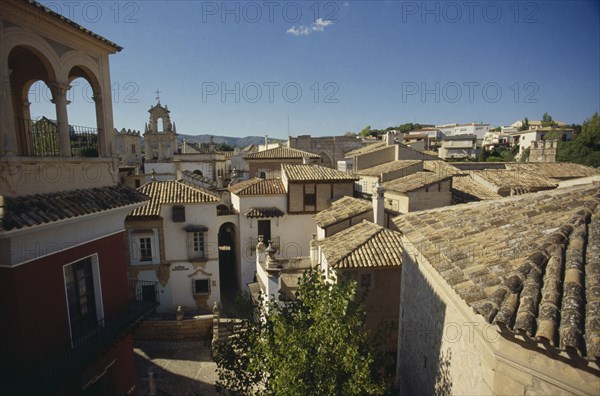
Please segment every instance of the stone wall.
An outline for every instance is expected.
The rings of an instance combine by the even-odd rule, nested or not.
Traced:
[[[532,141],[530,148],[529,162],[556,162],[557,151],[558,143],[557,141]]]
[[[325,137],[312,137],[309,135],[300,135],[299,137],[288,137],[288,147],[310,152],[321,156],[322,160],[321,165],[333,168],[336,168],[337,161],[343,160],[346,153],[363,146],[361,140],[354,137],[341,136]]]
[[[134,336],[135,340],[188,340],[211,339],[213,326],[213,314],[207,315],[200,315],[190,319],[166,321],[146,321],[141,324],[139,328],[135,331]]]

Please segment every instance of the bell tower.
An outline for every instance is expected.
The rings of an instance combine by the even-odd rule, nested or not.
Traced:
[[[170,160],[177,151],[177,136],[175,123],[171,122],[168,106],[162,106],[158,94],[161,92],[157,90],[157,104],[151,107],[148,111],[150,113],[149,120],[145,127],[144,139],[145,153],[145,157],[146,161],[159,161]]]

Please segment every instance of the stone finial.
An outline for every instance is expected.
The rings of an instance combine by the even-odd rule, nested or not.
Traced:
[[[269,241],[269,244],[265,251],[267,258],[266,256],[266,261],[267,267],[271,267],[276,265],[277,261],[275,257],[276,250],[272,246],[272,241]]]
[[[178,306],[176,312],[176,320],[178,321],[182,321],[184,317],[184,312],[182,306]]]

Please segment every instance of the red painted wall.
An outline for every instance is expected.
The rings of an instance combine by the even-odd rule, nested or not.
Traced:
[[[113,235],[12,268],[0,268],[0,317],[5,319],[0,327],[0,346],[6,361],[25,367],[36,360],[42,359],[58,347],[68,342],[69,336],[69,326],[64,282],[63,265],[73,262],[97,252],[100,271],[104,316],[107,317],[128,303],[128,294],[125,255],[124,233],[118,233]]]

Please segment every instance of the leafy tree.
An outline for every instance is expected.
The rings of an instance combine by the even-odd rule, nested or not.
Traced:
[[[349,137],[356,137],[357,135],[356,133],[351,131],[347,131],[344,135],[344,136]]]
[[[557,153],[557,161],[572,162],[595,167],[600,167],[600,118],[596,112],[593,116],[585,121],[581,128],[581,132],[573,141],[565,142],[559,142]]]
[[[527,117],[525,117],[520,128],[519,127],[519,131],[524,131],[529,129],[529,121]]]
[[[529,160],[530,152],[530,147],[528,147],[524,149],[519,159],[520,162],[526,162]]]
[[[365,137],[370,135],[371,131],[371,126],[369,125],[367,126],[361,130],[359,134],[361,137]]]
[[[369,395],[386,393],[388,388],[383,380],[379,356],[365,329],[365,316],[363,300],[357,297],[357,282],[347,281],[340,284],[328,282],[321,271],[312,269],[306,271],[299,283],[294,299],[285,303],[261,298],[258,304],[253,304],[246,296],[243,306],[244,326],[229,342],[217,348],[215,360],[218,366],[217,390],[224,394],[313,395]],[[260,309],[263,303],[266,309]]]
[[[552,117],[546,112],[545,112],[543,116],[541,121],[542,127],[552,127],[556,126],[556,124]]]

